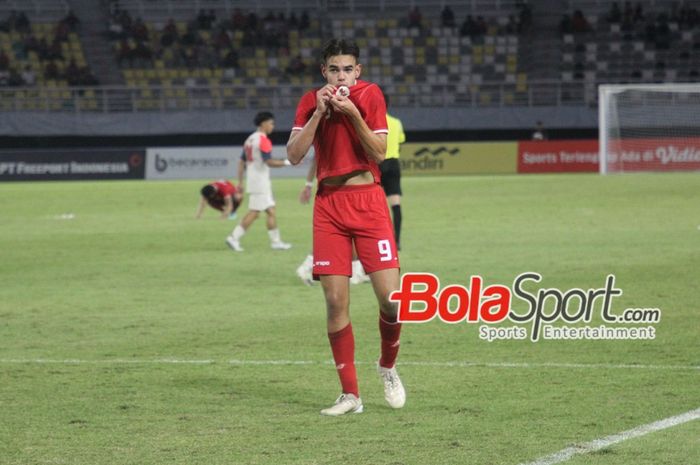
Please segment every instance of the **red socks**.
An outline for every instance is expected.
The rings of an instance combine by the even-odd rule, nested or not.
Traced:
[[[380,366],[386,368],[393,368],[398,354],[400,344],[399,340],[402,324],[397,322],[395,317],[391,318],[385,315],[380,312],[379,321],[379,327],[381,338],[381,357],[379,363]]]
[[[346,327],[334,333],[329,333],[328,336],[341,385],[343,393],[351,393],[359,398],[359,391],[354,356],[354,338],[352,325],[348,323]],[[381,357],[379,363],[383,368],[392,368],[395,364],[399,349],[399,338],[402,324],[380,313],[379,322],[379,327],[381,338]]]
[[[341,385],[343,393],[352,393],[359,398],[359,392],[355,365],[354,360],[354,337],[351,324],[348,324],[346,327],[334,333],[329,333],[328,336]]]

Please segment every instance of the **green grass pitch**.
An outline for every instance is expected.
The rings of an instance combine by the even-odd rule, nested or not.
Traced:
[[[407,407],[393,412],[385,405],[374,365],[379,349],[376,302],[368,285],[352,286],[351,310],[356,336],[358,371],[365,414],[325,419],[317,413],[340,393],[325,332],[325,311],[320,287],[304,287],[293,272],[311,247],[311,207],[298,204],[301,179],[274,180],[282,238],[295,246],[289,251],[270,251],[262,219],[243,238],[244,254],[230,252],[223,240],[237,222],[218,219],[212,210],[198,221],[193,218],[202,181],[22,183],[0,184],[0,465],[39,464],[104,465],[137,464],[360,464],[375,465],[442,464],[517,465],[586,442],[700,407],[700,180],[696,174],[658,175],[552,175],[404,178],[402,271],[428,271],[440,277],[442,284],[468,284],[468,277],[479,273],[487,284],[511,284],[516,275],[529,270],[543,274],[543,287],[600,288],[607,274],[613,273],[625,294],[614,301],[613,310],[629,307],[659,307],[662,313],[655,341],[482,341],[476,325],[431,323],[404,326],[399,370],[408,392]],[[700,463],[700,421],[694,421],[570,459],[569,465],[688,465]]]

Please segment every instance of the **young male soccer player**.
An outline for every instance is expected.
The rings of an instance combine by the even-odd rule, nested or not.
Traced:
[[[282,241],[277,227],[275,203],[272,193],[269,167],[281,167],[290,164],[289,160],[279,160],[271,158],[272,150],[272,143],[268,136],[274,131],[274,115],[269,112],[262,112],[257,114],[254,120],[257,130],[249,136],[245,142],[238,169],[239,186],[244,186],[243,174],[246,173],[246,192],[248,196],[248,212],[227,238],[226,242],[230,248],[237,252],[243,251],[240,241],[247,230],[258,217],[261,211],[265,211],[267,215],[267,227],[270,240],[271,248],[279,250],[291,249],[291,245]]]
[[[200,219],[207,204],[214,209],[221,211],[221,219],[226,219],[235,213],[241,202],[242,198],[242,194],[237,190],[235,186],[228,181],[224,179],[212,182],[202,187],[200,191],[201,197],[195,216],[196,219]]]
[[[399,264],[390,217],[380,179],[378,164],[385,158],[387,126],[385,102],[381,91],[376,84],[359,80],[362,68],[358,62],[359,48],[352,41],[332,39],[323,47],[321,72],[328,84],[308,92],[301,98],[287,147],[288,158],[294,165],[300,162],[313,143],[316,152],[318,189],[314,206],[313,233],[314,276],[320,278],[326,302],[328,335],[342,390],[334,405],[321,411],[325,415],[338,415],[363,412],[363,406],[359,393],[354,357],[354,339],[349,310],[349,281],[353,243],[365,270],[370,277],[379,306],[379,326],[381,338],[381,353],[378,369],[384,383],[385,398],[392,408],[401,408],[405,402],[405,390],[395,369],[401,326],[397,321],[397,307],[389,299],[391,292],[399,288]]]

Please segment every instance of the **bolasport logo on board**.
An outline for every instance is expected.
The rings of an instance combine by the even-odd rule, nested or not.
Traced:
[[[404,323],[423,323],[438,318],[448,324],[479,324],[479,338],[489,342],[508,339],[537,341],[550,339],[563,340],[598,340],[611,339],[644,340],[655,339],[657,329],[653,325],[660,322],[661,310],[657,308],[627,308],[621,311],[613,309],[614,300],[623,294],[623,290],[615,287],[615,275],[609,274],[601,287],[589,289],[574,288],[566,290],[538,286],[542,279],[541,274],[534,272],[526,272],[517,276],[510,287],[499,284],[484,286],[483,277],[476,275],[470,277],[470,288],[457,284],[441,287],[438,277],[430,273],[407,273],[402,276],[400,289],[391,293],[390,300],[398,304],[398,321]],[[594,317],[602,319],[602,324],[580,326],[580,323],[591,323]],[[493,325],[511,321],[512,326]]]

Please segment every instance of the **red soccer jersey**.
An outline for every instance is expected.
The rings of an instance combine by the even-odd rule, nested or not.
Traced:
[[[232,196],[236,193],[237,189],[233,184],[226,180],[219,180],[212,183],[211,184],[217,188],[217,197],[219,197],[223,200],[224,197],[228,195]]]
[[[239,204],[233,196],[237,193],[237,188],[233,184],[226,180],[218,180],[209,184],[217,188],[217,192],[213,198],[208,198],[207,201],[210,206],[218,210],[223,211],[225,204],[225,196],[231,196],[233,205],[233,212],[237,209]]]
[[[373,175],[376,183],[380,183],[380,172],[377,164],[369,158],[362,146],[354,128],[348,117],[330,109],[328,114],[320,122],[313,141],[317,162],[317,178],[319,182],[328,177],[341,175],[360,170],[369,170]],[[355,85],[350,88],[350,100],[354,103],[370,130],[376,133],[388,133],[386,115],[386,107],[383,95],[379,87],[375,84],[361,80],[357,80]],[[316,94],[317,88],[306,93],[299,102],[294,123],[293,130],[301,130],[309,120],[316,108]]]

